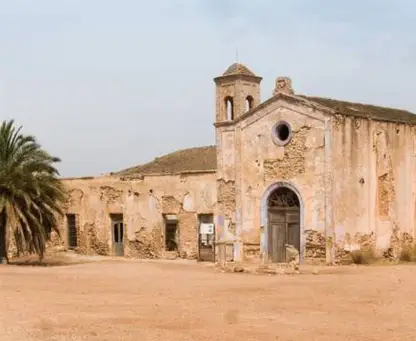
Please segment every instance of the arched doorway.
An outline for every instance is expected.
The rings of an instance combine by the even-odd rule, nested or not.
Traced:
[[[270,261],[282,263],[288,261],[286,257],[286,244],[293,245],[300,253],[301,247],[301,219],[300,215],[301,207],[298,195],[290,188],[283,186],[279,186],[271,192],[267,199],[267,226],[267,243],[268,257]]]

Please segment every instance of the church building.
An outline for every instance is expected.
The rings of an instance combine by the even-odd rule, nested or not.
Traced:
[[[272,97],[264,101],[259,97],[262,78],[243,65],[235,62],[221,76],[214,78],[216,108],[214,125],[216,134],[215,146],[192,148],[162,156],[149,163],[99,177],[64,179],[69,196],[61,226],[61,238],[53,239],[54,243],[81,253],[146,258],[184,258],[211,261],[225,260],[230,261],[287,262],[286,245],[291,245],[299,250],[301,263],[316,262],[335,264],[347,259],[353,250],[369,250],[379,257],[398,258],[404,249],[412,246],[415,235],[416,194],[416,116],[407,111],[300,94],[293,89],[290,78],[277,77]]]

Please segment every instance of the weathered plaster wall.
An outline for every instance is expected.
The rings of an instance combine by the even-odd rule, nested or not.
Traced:
[[[217,150],[218,162],[217,183],[219,196],[218,219],[224,223],[223,239],[234,241],[234,259],[241,259],[259,255],[264,256],[267,248],[266,227],[266,207],[262,207],[263,196],[274,183],[281,182],[289,184],[299,192],[303,203],[301,253],[304,259],[326,258],[328,262],[339,262],[350,251],[359,249],[373,251],[375,255],[390,258],[399,258],[402,249],[412,245],[416,230],[415,209],[416,177],[416,129],[406,124],[392,123],[325,113],[318,107],[299,102],[278,100],[270,103],[246,118],[231,125],[217,124]],[[277,146],[270,137],[273,124],[281,120],[287,121],[292,127],[293,137],[290,143],[283,147]]]
[[[236,163],[235,156],[235,136],[234,127],[227,127],[229,128],[216,129],[217,163],[216,183],[217,191],[217,205],[215,214],[216,218],[215,222],[218,233],[217,236],[218,246],[224,243],[225,258],[229,261],[234,259],[235,214],[235,203],[236,199],[235,186],[235,167]],[[215,251],[220,255],[220,248]]]
[[[391,258],[399,258],[402,245],[412,244],[415,228],[415,159],[414,154],[415,130],[410,125],[385,122],[372,121],[367,119],[336,116],[333,121],[333,136],[334,150],[333,167],[334,189],[334,220],[338,259],[342,258],[346,251],[361,249],[369,249],[375,251],[376,255]]]
[[[264,229],[261,229],[262,219],[262,198],[267,189],[276,182],[285,182],[293,185],[299,192],[304,205],[304,213],[302,223],[303,237],[301,254],[307,258],[325,258],[325,243],[321,243],[325,236],[325,159],[324,138],[326,117],[321,113],[308,107],[292,105],[279,100],[264,108],[234,126],[217,127],[218,170],[217,177],[219,199],[218,214],[230,219],[229,227],[225,232],[224,237],[236,240],[234,253],[236,259],[263,256],[268,243],[264,237]],[[292,141],[284,147],[278,146],[272,141],[272,125],[283,119],[291,125],[293,133]]]
[[[198,214],[209,213],[215,213],[216,199],[215,173],[153,176],[146,176],[141,180],[122,180],[117,178],[103,177],[88,179],[72,179],[64,180],[70,196],[65,212],[79,214],[79,234],[78,238],[79,250],[88,254],[99,254],[108,255],[112,254],[111,214],[123,213],[124,227],[124,248],[126,257],[147,257],[156,258],[161,256],[163,248],[163,230],[164,225],[163,214],[177,214],[179,223],[179,250],[182,257],[195,258],[197,251],[197,236]],[[63,239],[60,243],[67,244],[67,234],[65,220],[61,227]]]

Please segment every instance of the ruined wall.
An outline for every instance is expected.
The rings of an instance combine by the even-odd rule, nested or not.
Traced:
[[[383,256],[387,258],[399,258],[402,247],[412,243],[415,225],[415,166],[414,149],[415,133],[414,128],[405,124],[373,121],[367,119],[336,116],[333,120],[333,138],[335,151],[333,160],[334,200],[334,218],[337,258],[341,262],[347,252],[359,249],[374,252],[376,256]]]
[[[231,222],[225,232],[226,237],[236,240],[234,253],[236,258],[259,258],[268,241],[262,239],[261,200],[268,187],[278,182],[287,182],[297,188],[305,205],[302,242],[304,258],[325,258],[325,228],[325,155],[324,144],[325,116],[321,113],[300,105],[293,105],[279,100],[265,107],[234,126],[221,126],[217,128],[217,137],[218,169],[217,176],[219,217],[231,218]],[[272,137],[273,124],[283,119],[290,124],[293,134],[292,140],[285,146],[279,146],[274,143]]]
[[[104,177],[85,179],[69,179],[64,181],[69,193],[69,200],[65,208],[66,213],[78,214],[78,251],[89,254],[112,255],[112,235],[110,214],[123,214],[124,230],[124,251],[126,257],[136,257],[157,258],[162,256],[164,225],[163,214],[176,214],[178,218],[179,236],[179,248],[180,256],[188,258],[195,258],[197,251],[197,234],[198,214],[209,213],[214,213],[216,202],[215,172],[200,174],[153,176],[146,176],[140,180],[133,180]],[[68,244],[65,219],[61,226],[63,239],[55,239],[55,244],[60,243],[65,246]]]
[[[226,127],[224,128],[216,129],[217,163],[216,183],[217,191],[217,205],[215,215],[217,216],[215,221],[217,230],[217,255],[221,254],[219,247],[224,246],[224,257],[229,261],[234,259],[235,220],[235,206],[236,202],[235,181],[235,132],[234,127]]]

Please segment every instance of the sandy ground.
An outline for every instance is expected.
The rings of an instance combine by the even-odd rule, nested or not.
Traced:
[[[93,263],[55,267],[9,266],[0,266],[0,290],[1,294],[0,341],[29,340],[165,340],[169,341],[182,340],[298,340],[358,340],[416,340],[416,265],[333,268],[315,275],[310,274],[286,276],[257,275],[241,273],[222,273],[201,264],[181,262],[102,261]]]

